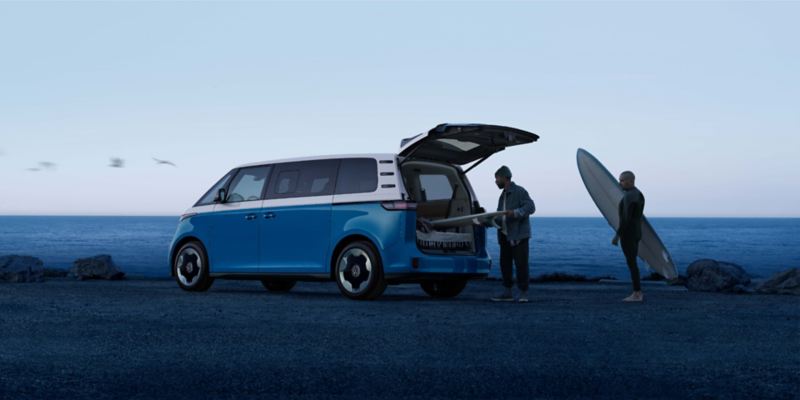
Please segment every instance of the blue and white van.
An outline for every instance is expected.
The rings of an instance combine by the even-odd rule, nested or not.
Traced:
[[[259,279],[268,291],[287,292],[299,281],[319,280],[336,282],[342,294],[351,299],[372,299],[382,294],[387,284],[418,283],[432,297],[455,297],[463,290],[468,280],[487,277],[492,261],[487,253],[485,228],[477,225],[460,226],[443,231],[429,230],[418,219],[433,220],[467,215],[483,212],[465,174],[474,166],[507,147],[534,142],[539,136],[529,132],[501,126],[477,124],[442,124],[427,132],[401,141],[400,153],[323,156],[278,160],[241,165],[228,172],[182,215],[170,249],[171,273],[181,288],[191,291],[206,291],[215,279]]]

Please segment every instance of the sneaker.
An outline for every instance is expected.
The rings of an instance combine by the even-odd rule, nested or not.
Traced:
[[[529,302],[528,296],[527,295],[527,291],[521,291],[517,299],[517,302],[521,303],[525,303]]]
[[[514,301],[514,298],[511,289],[505,289],[502,293],[498,295],[491,298],[491,301],[498,302],[503,302],[503,301],[507,302]]]

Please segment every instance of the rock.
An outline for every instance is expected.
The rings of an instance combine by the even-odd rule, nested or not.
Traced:
[[[800,268],[793,268],[774,275],[766,281],[757,287],[757,293],[774,294],[783,294],[800,295]]]
[[[69,276],[78,280],[97,279],[116,280],[123,279],[125,274],[116,267],[110,255],[97,255],[97,256],[75,260],[72,267],[69,272]]]
[[[686,286],[689,290],[700,291],[738,293],[748,293],[752,291],[748,286],[751,282],[751,278],[741,266],[735,264],[708,259],[701,259],[692,263],[687,270],[687,277]]]
[[[44,279],[44,270],[42,260],[31,256],[8,255],[0,257],[0,281],[9,282],[42,282]]]

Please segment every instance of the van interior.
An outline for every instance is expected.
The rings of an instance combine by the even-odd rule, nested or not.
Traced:
[[[433,229],[427,222],[435,220],[468,215],[472,213],[470,195],[464,181],[456,168],[451,165],[418,160],[409,160],[401,163],[401,172],[406,190],[410,198],[417,203],[417,244],[420,249],[430,253],[449,254],[458,253],[471,254],[475,252],[474,229],[472,225]]]

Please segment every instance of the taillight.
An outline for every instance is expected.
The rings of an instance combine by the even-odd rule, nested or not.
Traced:
[[[417,206],[417,202],[405,201],[389,201],[385,202],[382,202],[382,206],[387,210],[393,211],[397,211],[416,210]]]

